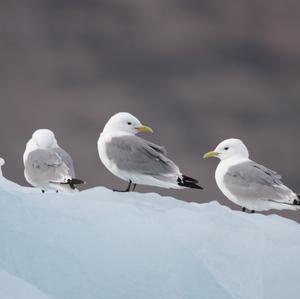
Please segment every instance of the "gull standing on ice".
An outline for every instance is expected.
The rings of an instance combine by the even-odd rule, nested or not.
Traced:
[[[209,152],[204,155],[204,158],[216,157],[221,160],[215,172],[215,178],[218,186],[225,196],[230,200],[243,208],[243,212],[247,209],[252,212],[274,209],[282,210],[287,209],[292,210],[296,210],[300,208],[300,202],[298,196],[290,189],[281,182],[281,176],[274,171],[249,159],[249,154],[247,148],[241,140],[237,139],[227,139],[219,144],[214,151]]]
[[[111,117],[105,126],[98,140],[98,150],[100,158],[102,162],[108,170],[116,176],[128,182],[128,188],[120,192],[129,192],[133,183],[133,192],[137,184],[155,186],[165,188],[170,188],[179,189],[189,187],[187,188],[204,189],[197,185],[198,181],[182,174],[176,164],[166,157],[167,154],[165,148],[152,143],[135,135],[140,132],[153,132],[151,128],[142,124],[139,120],[129,113],[121,112]]]
[[[72,159],[68,153],[58,146],[54,133],[47,129],[39,129],[34,132],[31,139],[27,142],[26,149],[23,156],[24,168],[24,174],[27,181],[33,186],[42,189],[43,194],[45,190],[52,189],[70,192],[75,190],[75,185],[84,183],[83,181],[73,178],[75,177],[75,173]]]

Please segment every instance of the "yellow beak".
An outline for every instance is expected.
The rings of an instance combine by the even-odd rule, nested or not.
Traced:
[[[216,157],[220,154],[219,153],[214,151],[209,151],[211,152],[207,152],[203,157],[204,159],[207,158]]]
[[[135,128],[140,132],[148,132],[153,133],[153,132],[152,128],[148,127],[149,126],[142,125],[142,126]]]

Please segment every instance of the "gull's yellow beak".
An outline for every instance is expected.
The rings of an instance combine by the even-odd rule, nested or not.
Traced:
[[[216,157],[220,154],[219,153],[214,151],[209,151],[211,152],[207,152],[203,157],[204,159],[207,158]]]
[[[149,126],[142,125],[142,126],[135,128],[140,132],[148,132],[153,133],[153,132],[152,128],[148,127]]]

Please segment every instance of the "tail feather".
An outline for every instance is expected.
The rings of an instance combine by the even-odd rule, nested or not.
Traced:
[[[294,199],[293,202],[289,203],[287,202],[283,202],[272,200],[268,200],[271,202],[276,203],[283,206],[290,207],[289,209],[298,210],[300,210],[300,200],[299,195],[297,195],[298,199]]]
[[[177,180],[178,185],[184,187],[190,188],[203,190],[203,187],[202,187],[197,184],[198,182],[198,180],[192,178],[184,175],[183,174],[181,178],[180,176]]]
[[[185,175],[182,175],[183,180],[186,181],[193,182],[194,183],[198,183],[198,180],[195,179]]]

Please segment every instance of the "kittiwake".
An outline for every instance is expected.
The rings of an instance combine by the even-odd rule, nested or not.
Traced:
[[[50,189],[65,191],[70,192],[75,189],[75,185],[85,183],[81,180],[75,179],[75,173],[72,159],[66,151],[59,147],[53,132],[47,129],[39,129],[34,132],[31,139],[27,143],[23,157],[24,167],[25,167],[24,172],[25,177],[29,184],[33,186],[41,189],[43,193],[47,190]]]
[[[219,188],[227,198],[236,204],[242,207],[244,211],[248,210],[252,212],[274,209],[282,210],[287,209],[292,210],[296,210],[300,208],[300,202],[297,194],[295,193],[281,182],[281,176],[274,171],[249,159],[249,154],[247,148],[241,140],[237,139],[227,139],[219,144],[214,150],[205,154],[203,158],[216,157],[221,160],[216,170],[215,175],[216,182]]]
[[[204,189],[197,185],[198,181],[182,174],[176,164],[166,157],[167,153],[164,147],[152,143],[135,135],[140,132],[153,132],[151,128],[142,124],[138,119],[129,113],[121,112],[112,116],[106,124],[98,140],[98,150],[101,161],[110,172],[116,176],[128,182],[128,187],[121,192],[129,192],[133,183],[133,192],[137,184],[155,186],[165,188],[170,188],[179,189],[189,187],[187,188]]]

